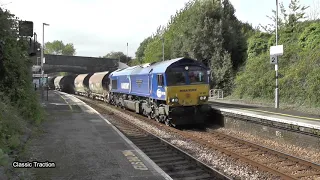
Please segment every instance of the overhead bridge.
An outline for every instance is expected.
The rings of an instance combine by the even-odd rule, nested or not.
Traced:
[[[44,73],[48,74],[56,72],[68,72],[77,74],[88,73],[98,72],[105,71],[110,71],[118,69],[119,65],[118,61],[117,59],[105,58],[92,57],[74,56],[57,55],[45,54]],[[33,64],[36,65],[40,65],[40,58],[34,57],[33,60]]]

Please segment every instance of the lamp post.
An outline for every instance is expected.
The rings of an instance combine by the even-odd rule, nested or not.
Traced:
[[[164,37],[162,37],[162,59],[164,62]]]
[[[128,41],[127,44],[127,52],[126,63],[128,63]]]
[[[43,90],[43,84],[44,72],[43,68],[44,54],[44,26],[49,26],[49,24],[45,23],[43,23],[43,34],[42,41],[41,56],[41,81],[42,79],[41,84],[41,89],[42,99],[44,95]]]
[[[275,64],[276,78],[276,82],[275,97],[275,108],[279,108],[279,95],[278,80],[278,60],[277,58],[277,63]],[[276,0],[276,47],[278,44],[278,0]]]

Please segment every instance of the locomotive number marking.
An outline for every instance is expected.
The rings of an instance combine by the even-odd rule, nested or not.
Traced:
[[[132,165],[135,169],[140,170],[148,170],[148,169],[140,159],[136,156],[135,155],[132,151],[128,150],[124,150],[126,151],[122,151],[122,152],[124,155]]]
[[[195,89],[184,89],[180,90],[180,92],[187,92],[198,91]]]

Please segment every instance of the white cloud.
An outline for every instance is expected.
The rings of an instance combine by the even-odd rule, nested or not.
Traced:
[[[77,55],[86,56],[97,56],[104,55],[111,51],[122,51],[126,54],[126,43],[129,42],[129,56],[133,56],[140,43],[145,38],[155,32],[158,26],[166,24],[169,20],[170,16],[175,14],[176,10],[181,9],[188,0],[134,0],[136,1],[128,0],[57,0],[53,1],[45,0],[10,0],[13,2],[5,7],[21,19],[34,22],[34,30],[38,35],[38,41],[42,42],[42,23],[44,22],[51,25],[45,28],[45,41],[61,40],[66,43],[74,43],[77,50]]]

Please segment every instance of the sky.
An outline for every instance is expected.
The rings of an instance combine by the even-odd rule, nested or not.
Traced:
[[[128,44],[128,55],[134,57],[137,49],[143,40],[155,32],[160,25],[166,25],[170,18],[170,16],[175,14],[177,10],[182,9],[188,0],[53,0],[0,0],[0,6],[14,14],[22,20],[34,21],[34,30],[38,35],[38,41],[42,43],[42,23],[46,23],[50,26],[45,26],[44,30],[45,36],[44,35],[45,42],[57,40],[61,40],[65,43],[73,43],[76,49],[76,56],[85,56],[96,57],[105,55],[112,51],[121,51],[127,54],[127,42]],[[276,4],[276,0],[230,0],[236,10],[236,16],[242,21],[251,23],[254,26],[271,23],[265,15],[272,15],[272,9],[275,9]],[[304,5],[311,5],[314,0],[299,0]],[[287,8],[290,0],[278,0],[283,3]]]

